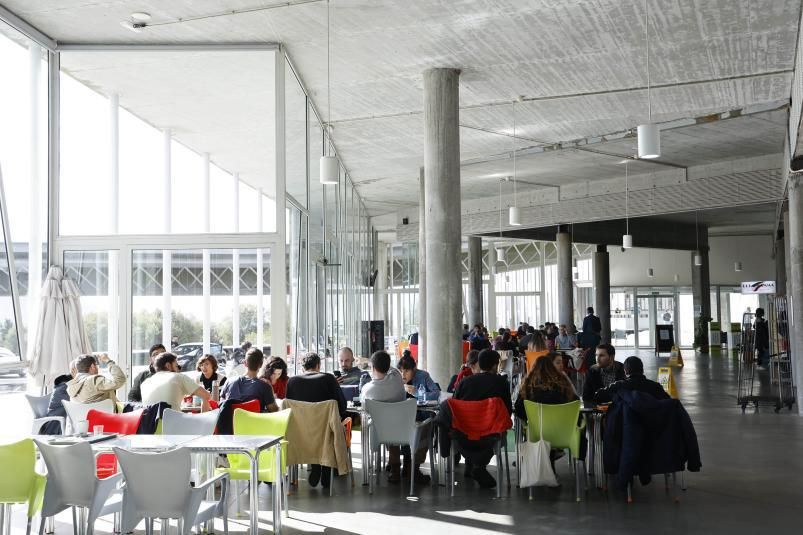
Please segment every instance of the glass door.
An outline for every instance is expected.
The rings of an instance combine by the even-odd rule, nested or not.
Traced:
[[[656,325],[673,325],[673,331],[676,344],[678,340],[677,326],[675,320],[675,299],[673,295],[662,294],[654,292],[649,295],[638,295],[638,347],[641,349],[651,349],[655,347]]]

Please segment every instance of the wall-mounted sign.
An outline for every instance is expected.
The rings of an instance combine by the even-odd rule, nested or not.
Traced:
[[[775,294],[776,290],[775,281],[750,281],[741,283],[741,294]]]

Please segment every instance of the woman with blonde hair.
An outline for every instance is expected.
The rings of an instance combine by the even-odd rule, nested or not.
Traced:
[[[536,360],[534,365],[525,378],[518,398],[515,404],[515,412],[523,421],[527,419],[523,401],[527,400],[544,404],[564,404],[579,399],[569,378],[555,366],[554,359],[549,357]]]

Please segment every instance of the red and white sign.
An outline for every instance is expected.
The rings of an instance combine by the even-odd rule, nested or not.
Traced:
[[[750,281],[741,283],[741,294],[775,294],[776,290],[775,281]]]

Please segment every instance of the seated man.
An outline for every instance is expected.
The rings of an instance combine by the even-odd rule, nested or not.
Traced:
[[[440,397],[440,390],[431,377],[429,373],[423,370],[417,369],[417,364],[408,350],[405,350],[397,365],[402,376],[405,390],[411,397],[417,397],[419,387],[423,385],[425,392],[426,400],[438,400]]]
[[[576,335],[570,334],[568,332],[567,325],[561,324],[559,328],[559,335],[555,338],[555,342],[558,348],[563,349],[572,349],[576,348],[578,344]]]
[[[342,347],[338,354],[338,358],[340,365],[339,375],[335,372],[335,376],[338,383],[342,385],[358,385],[363,372],[358,368],[354,366],[355,359],[352,349],[348,347]]]
[[[50,396],[48,410],[45,417],[62,417],[66,418],[66,410],[61,401],[70,399],[67,390],[67,384],[73,378],[76,373],[75,369],[71,369],[72,375],[59,375],[54,381],[54,388]],[[65,431],[59,423],[55,421],[48,421],[42,425],[38,434],[55,435],[61,434]]]
[[[302,360],[303,374],[291,377],[288,382],[286,392],[286,399],[310,402],[320,402],[330,400],[337,401],[341,419],[346,418],[346,402],[342,389],[333,375],[320,372],[321,359],[317,353],[307,353]],[[328,488],[331,476],[331,468],[318,465],[312,465],[312,470],[308,479],[310,485],[314,487],[321,481],[323,487]]]
[[[274,395],[272,387],[266,382],[261,380],[258,376],[264,361],[263,352],[254,346],[247,350],[245,358],[246,371],[244,375],[226,383],[220,395],[221,400],[236,399],[246,402],[256,399],[260,401],[260,412],[275,412],[279,410]]]
[[[163,344],[159,343],[152,346],[149,352],[149,367],[134,378],[131,390],[129,392],[128,401],[133,402],[142,402],[141,387],[143,382],[156,373],[154,366],[157,357],[161,354],[167,352]]]
[[[583,401],[587,403],[593,402],[596,392],[614,383],[625,379],[625,375],[623,367],[621,363],[615,361],[615,348],[609,344],[601,344],[597,346],[595,355],[597,363],[590,368],[587,374],[583,391]]]
[[[615,382],[607,387],[600,390],[595,393],[594,400],[597,403],[612,402],[616,392],[627,390],[628,391],[637,391],[648,394],[657,399],[670,399],[670,397],[660,384],[645,377],[643,369],[643,363],[639,357],[635,356],[631,356],[624,360],[623,367],[626,379]]]
[[[117,402],[116,391],[124,385],[127,379],[123,370],[104,353],[96,357],[91,354],[82,355],[76,362],[76,375],[67,384],[67,391],[72,401],[83,403],[94,403],[109,399],[113,402],[116,411]],[[98,361],[107,363],[111,379],[99,374]]]
[[[196,383],[194,379],[181,373],[175,354],[166,352],[159,355],[156,360],[155,367],[156,373],[142,384],[142,403],[148,405],[153,405],[162,402],[168,403],[172,409],[180,412],[183,398],[190,395],[200,397],[202,401],[202,411],[209,411],[210,393]]]
[[[400,373],[396,369],[391,367],[390,355],[384,351],[378,351],[371,356],[372,372],[372,381],[362,386],[361,401],[368,399],[385,402],[400,402],[406,400],[406,394]],[[410,472],[410,452],[408,447],[389,446],[389,454],[388,463],[390,468],[388,474],[388,482],[397,483],[401,481],[401,475],[408,476]],[[421,473],[420,467],[425,461],[429,444],[429,440],[423,440],[416,451],[414,476],[417,483],[429,484],[430,476]],[[404,458],[404,467],[401,471],[400,453]],[[424,435],[428,436],[425,430]]]
[[[454,392],[454,399],[468,401],[479,401],[496,397],[501,398],[507,410],[509,417],[513,411],[509,386],[506,377],[498,374],[498,368],[500,360],[499,354],[493,350],[483,350],[478,356],[479,373],[463,378]],[[495,478],[487,471],[487,466],[494,454],[493,444],[471,441],[463,439],[460,445],[466,457],[466,473],[471,475],[483,488],[493,488],[496,484]]]

